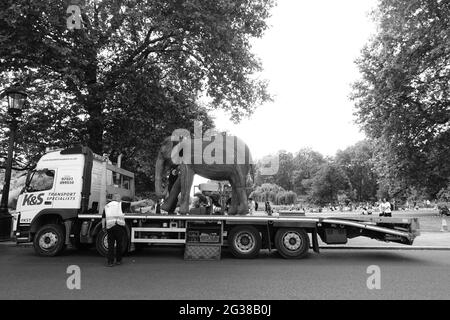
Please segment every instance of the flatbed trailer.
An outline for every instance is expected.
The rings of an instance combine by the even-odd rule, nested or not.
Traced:
[[[277,250],[283,258],[301,258],[306,256],[310,248],[319,253],[318,238],[328,244],[345,244],[348,239],[360,236],[410,245],[419,234],[418,219],[402,219],[386,217],[336,216],[331,217],[302,215],[291,211],[286,217],[281,210],[275,215],[171,215],[126,213],[126,226],[127,233],[122,248],[129,252],[147,245],[178,245],[185,246],[185,258],[220,258],[221,248],[226,247],[238,258],[255,258],[261,249]],[[26,184],[18,199],[17,210],[18,218],[15,234],[17,243],[32,242],[37,255],[52,256],[59,254],[69,245],[80,249],[95,246],[100,254],[105,255],[107,251],[107,233],[102,229],[101,218],[106,201],[114,194],[119,194],[130,198],[134,198],[134,174],[113,164],[107,157],[96,155],[89,148],[80,146],[74,148],[54,150],[43,155],[37,164],[35,169],[28,173]]]
[[[128,213],[125,218],[128,237],[124,246],[128,252],[147,245],[182,245],[187,249],[195,248],[200,255],[204,252],[212,252],[220,257],[220,248],[227,247],[236,258],[255,258],[261,249],[276,250],[284,258],[304,258],[310,249],[319,254],[319,238],[326,244],[346,244],[348,239],[362,236],[383,241],[401,243],[407,245],[411,245],[420,232],[417,218],[362,217],[358,216],[352,217],[288,216],[241,216],[213,215],[209,216],[201,215],[174,215],[138,214]],[[87,235],[90,229],[98,231],[91,232],[92,237],[83,239],[87,242],[95,243],[99,254],[106,255],[107,245],[106,233],[99,227],[100,221],[99,215],[81,215],[77,217],[84,222]],[[211,250],[212,246],[218,250]]]

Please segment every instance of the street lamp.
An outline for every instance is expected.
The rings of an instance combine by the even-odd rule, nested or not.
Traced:
[[[17,86],[15,86],[6,90],[0,95],[0,99],[6,96],[8,104],[9,126],[10,131],[7,161],[6,162],[6,166],[4,182],[0,207],[0,241],[10,240],[12,221],[12,217],[8,209],[8,202],[10,185],[14,148],[15,136],[19,120],[17,118],[21,116],[26,102],[27,96],[23,89]]]

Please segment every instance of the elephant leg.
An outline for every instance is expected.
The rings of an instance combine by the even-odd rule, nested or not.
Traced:
[[[247,198],[246,193],[245,187],[240,186],[235,188],[238,196],[239,202],[237,213],[240,215],[244,215],[249,213],[248,202]]]
[[[180,213],[183,214],[188,214],[189,212],[189,208],[190,192],[193,181],[194,176],[194,172],[189,166],[185,165],[180,165],[181,188],[180,209]]]
[[[181,186],[180,177],[178,177],[171,189],[168,197],[161,206],[161,209],[170,213],[172,213],[175,211],[178,199],[178,196],[181,191]]]
[[[236,184],[235,182],[237,196],[239,204],[238,207],[238,214],[243,215],[248,214],[249,212],[247,195],[246,190],[246,185],[247,171],[238,166],[236,172],[236,178],[235,176]]]
[[[231,186],[232,190],[231,202],[230,206],[228,210],[228,214],[231,215],[235,215],[237,214],[238,204],[238,197],[234,184],[230,181]]]

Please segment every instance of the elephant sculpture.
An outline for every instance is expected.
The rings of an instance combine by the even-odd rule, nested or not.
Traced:
[[[196,139],[186,138],[174,141],[173,137],[166,138],[161,145],[158,154],[155,169],[155,192],[159,198],[166,198],[160,209],[170,212],[174,210],[178,200],[178,196],[181,191],[180,204],[180,214],[187,214],[189,210],[190,191],[192,186],[194,175],[197,174],[207,179],[224,181],[228,180],[232,188],[232,198],[228,214],[247,214],[249,210],[247,200],[246,183],[248,173],[254,180],[254,170],[251,156],[248,146],[235,136],[220,133],[209,138],[211,139]],[[175,165],[179,165],[179,175],[169,192],[167,184],[163,186],[167,171]]]

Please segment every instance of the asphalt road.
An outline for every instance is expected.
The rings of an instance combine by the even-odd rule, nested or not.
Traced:
[[[222,252],[222,261],[184,261],[182,250],[178,248],[148,248],[141,252],[126,257],[123,265],[110,268],[104,266],[104,259],[96,255],[95,251],[82,252],[70,251],[59,257],[45,258],[35,256],[32,248],[0,244],[0,299],[165,299],[236,299],[240,300],[263,299],[445,299],[450,299],[450,256],[448,251],[399,251],[323,250],[320,255],[312,253],[304,260],[283,260],[275,253],[262,252],[258,259],[250,260],[233,259],[228,252]],[[68,290],[66,283],[69,276],[66,272],[69,265],[76,265],[80,267],[81,275],[81,289]],[[381,288],[369,290],[367,286],[368,273],[367,268],[372,265],[379,265],[381,276]]]

